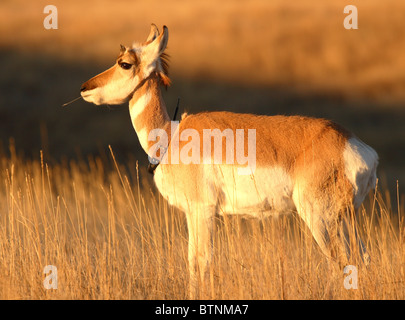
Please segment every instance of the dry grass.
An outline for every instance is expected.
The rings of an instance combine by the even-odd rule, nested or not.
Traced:
[[[1,185],[0,190],[0,299],[187,299],[187,230],[183,214],[172,208],[150,187],[146,178],[139,177],[139,171],[133,161],[126,166],[112,162],[113,170],[108,169],[99,158],[50,166],[42,161],[26,162],[19,158],[11,148],[11,157],[2,156],[0,166]],[[372,257],[372,264],[367,270],[359,265],[359,288],[355,290],[344,290],[342,270],[327,262],[302,222],[294,216],[262,221],[227,218],[218,219],[213,272],[215,284],[206,289],[203,298],[214,299],[405,299],[405,240],[403,215],[396,215],[387,205],[390,201],[378,191],[376,197],[368,199],[359,218],[359,229]],[[55,265],[58,271],[58,290],[45,290],[43,286],[45,265]],[[398,210],[403,213],[403,204],[398,204]]]

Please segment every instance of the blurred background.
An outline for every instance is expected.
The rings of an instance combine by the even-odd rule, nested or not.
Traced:
[[[141,165],[146,165],[147,159],[132,128],[127,105],[108,107],[98,107],[81,100],[63,108],[62,104],[78,97],[81,84],[93,76],[113,65],[121,44],[127,45],[146,39],[153,21],[160,29],[166,24],[169,29],[169,43],[167,51],[171,57],[170,72],[173,84],[164,94],[169,114],[173,114],[179,96],[181,111],[223,110],[264,114],[298,114],[329,118],[345,126],[374,148],[380,156],[379,175],[382,183],[396,195],[396,181],[399,180],[401,194],[405,187],[405,2],[401,0],[378,1],[304,0],[292,2],[279,0],[223,1],[174,1],[98,0],[42,1],[2,0],[0,4],[0,144],[4,155],[8,152],[10,143],[25,157],[38,159],[40,150],[44,151],[45,160],[51,162],[108,154],[108,145],[112,146],[118,159],[137,159]],[[350,4],[357,6],[359,30],[347,30],[343,27],[344,7]],[[58,30],[46,30],[42,24],[46,16],[42,11],[50,3],[58,8]]]

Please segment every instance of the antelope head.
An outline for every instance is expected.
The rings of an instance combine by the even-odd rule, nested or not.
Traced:
[[[139,86],[152,76],[158,77],[165,86],[170,85],[170,80],[168,76],[168,71],[167,56],[164,52],[168,41],[168,29],[165,25],[161,35],[156,25],[152,24],[150,33],[145,43],[135,43],[131,48],[121,45],[120,52],[115,64],[110,68],[87,81],[81,87],[81,95],[85,101],[93,103],[97,105],[106,104],[115,105],[124,103],[130,100],[132,96]]]

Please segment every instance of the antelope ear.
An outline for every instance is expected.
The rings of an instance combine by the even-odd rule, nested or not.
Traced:
[[[144,78],[148,77],[156,68],[160,63],[159,59],[161,54],[163,53],[166,48],[168,41],[168,29],[165,25],[163,28],[163,33],[157,37],[150,43],[145,46],[143,50],[142,55],[144,66]]]
[[[168,28],[165,26],[163,26],[163,33],[154,40],[151,44],[155,44],[155,45],[157,48],[157,53],[159,56],[163,53],[167,46],[168,40]]]
[[[149,43],[155,40],[159,35],[160,34],[158,28],[155,24],[152,23],[151,25],[151,29],[147,39],[146,42]]]

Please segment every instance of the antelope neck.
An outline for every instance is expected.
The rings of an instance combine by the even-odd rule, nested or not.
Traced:
[[[132,123],[137,134],[142,147],[147,154],[150,146],[156,142],[148,141],[149,132],[154,129],[164,129],[169,135],[170,129],[170,119],[167,112],[166,106],[163,100],[157,76],[151,76],[150,78],[146,79],[134,93],[129,103],[129,109]]]

